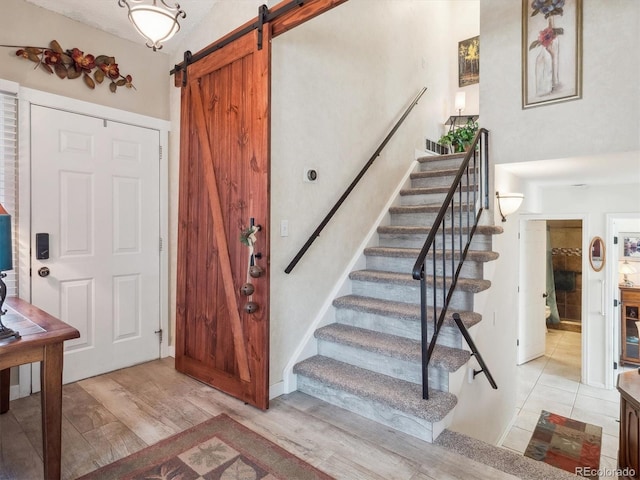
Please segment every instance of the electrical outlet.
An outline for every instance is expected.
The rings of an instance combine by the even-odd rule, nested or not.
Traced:
[[[289,229],[288,220],[281,220],[280,227],[280,236],[283,237],[288,237],[289,233]]]

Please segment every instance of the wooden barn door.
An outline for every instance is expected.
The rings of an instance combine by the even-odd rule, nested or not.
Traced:
[[[262,48],[257,49],[257,32],[253,31],[188,67],[186,86],[182,89],[181,126],[181,147],[178,238],[176,365],[178,370],[260,408],[268,408],[269,310],[269,156],[270,28],[264,28]],[[250,226],[251,219],[262,228],[255,234],[255,262],[262,270],[262,276],[248,277],[250,250],[240,239],[242,232]],[[250,297],[241,293],[241,287],[249,281],[255,290]],[[244,308],[251,300],[258,310],[248,314]]]

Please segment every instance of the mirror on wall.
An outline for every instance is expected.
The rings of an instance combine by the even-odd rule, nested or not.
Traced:
[[[589,252],[589,259],[592,269],[597,272],[601,271],[604,267],[605,261],[605,245],[603,239],[600,237],[594,237],[590,243]]]

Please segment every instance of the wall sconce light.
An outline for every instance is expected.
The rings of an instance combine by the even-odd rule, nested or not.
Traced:
[[[162,48],[161,43],[166,41],[173,37],[180,29],[178,18],[186,18],[185,12],[180,9],[180,5],[176,3],[173,8],[163,0],[151,0],[152,4],[144,4],[149,0],[118,0],[118,6],[128,8],[128,18],[135,28],[147,41],[146,45],[155,51]]]
[[[498,207],[503,222],[506,222],[506,216],[516,212],[522,203],[524,196],[522,193],[504,193],[496,192]]]
[[[627,261],[626,260],[620,265],[619,272],[624,275],[623,285],[626,287],[631,287],[635,284],[628,279],[628,275],[631,274],[636,273],[636,269]]]

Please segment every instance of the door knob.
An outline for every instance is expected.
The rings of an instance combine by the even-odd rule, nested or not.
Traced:
[[[542,296],[543,298],[547,298],[548,296],[548,294],[547,293],[543,293]]]
[[[50,269],[47,267],[41,267],[38,271],[38,275],[41,277],[47,277],[50,273]]]

